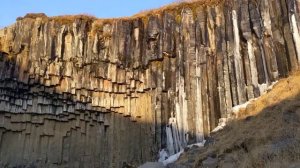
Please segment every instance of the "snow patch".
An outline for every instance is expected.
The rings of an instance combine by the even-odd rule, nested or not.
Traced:
[[[214,130],[213,128],[212,133],[217,132],[223,129],[226,125],[227,118],[226,120],[226,118],[222,118],[222,120],[221,118],[218,125]]]
[[[272,82],[271,85],[269,85],[266,91],[273,89],[274,85],[279,82],[277,81],[279,80]]]
[[[257,98],[253,99],[252,99],[244,103],[233,107],[232,110],[234,114],[235,112],[235,114],[239,112],[241,109],[245,109],[247,106],[251,101],[256,99]]]
[[[194,146],[201,147],[203,147],[206,141],[205,140],[199,143],[197,143],[191,144],[186,147],[191,148]]]
[[[262,83],[264,84],[259,84],[258,87],[261,95],[267,90],[268,86],[268,84],[266,83]]]
[[[182,149],[181,151],[175,154],[168,157],[169,158],[163,161],[162,162],[164,166],[169,165],[167,164],[173,163],[178,160],[178,159],[180,156],[184,151]]]
[[[169,158],[167,151],[165,149],[161,149],[163,150],[160,150],[159,154],[159,158],[158,162],[162,162],[167,159],[168,159],[168,156]]]
[[[278,81],[275,81],[270,84],[265,83],[261,84],[258,85],[261,95],[265,94],[267,91],[271,90]]]
[[[159,155],[160,157],[158,161],[159,162],[163,163],[164,166],[169,165],[167,164],[173,163],[178,160],[178,159],[180,156],[184,151],[183,149],[181,150],[177,153],[173,155],[169,156],[168,155],[167,151],[165,149],[161,149],[163,150],[160,150]],[[203,142],[192,144],[187,146],[187,148],[192,148],[194,146],[203,147],[205,142],[205,139]]]

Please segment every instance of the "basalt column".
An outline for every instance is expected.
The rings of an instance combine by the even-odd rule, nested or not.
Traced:
[[[0,167],[28,166],[49,167],[121,167],[126,164],[138,165],[146,161],[155,160],[160,149],[165,149],[169,155],[177,153],[189,144],[203,141],[218,124],[233,115],[232,108],[262,94],[271,83],[298,69],[300,58],[300,33],[299,0],[215,0],[208,3],[202,1],[189,4],[185,3],[175,7],[171,6],[165,10],[131,18],[103,20],[85,16],[65,16],[49,18],[40,14],[31,14],[19,19],[16,23],[0,31]]]

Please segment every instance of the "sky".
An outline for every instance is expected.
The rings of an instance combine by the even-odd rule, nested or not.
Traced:
[[[108,18],[115,17],[130,16],[144,10],[156,8],[165,5],[174,1],[175,0],[1,0],[0,21],[0,28],[7,26],[14,23],[17,17],[23,16],[27,13],[44,13],[48,16],[66,15],[73,14],[89,14],[101,18]]]

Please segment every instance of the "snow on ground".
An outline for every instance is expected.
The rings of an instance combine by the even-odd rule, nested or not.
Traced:
[[[258,87],[260,91],[261,95],[265,94],[267,91],[272,89],[273,87],[278,81],[275,81],[270,84],[265,83],[261,84],[258,85]]]
[[[178,160],[178,159],[180,156],[184,151],[183,149],[179,152],[173,155],[169,156],[168,155],[166,150],[164,149],[162,149],[159,154],[160,154],[160,157],[158,161],[162,163],[163,163],[164,166],[169,165],[167,164],[173,163]],[[190,148],[194,146],[203,147],[205,142],[205,139],[203,142],[192,144],[187,146],[187,148]]]
[[[177,161],[180,156],[184,151],[182,149],[181,151],[175,154],[168,157],[169,158],[163,161],[162,162],[164,166],[165,166],[176,161]]]
[[[162,162],[168,158],[168,154],[166,150],[165,149],[161,149],[163,150],[160,150],[159,154],[159,158],[158,162]]]
[[[256,98],[254,99],[252,99],[242,104],[235,106],[232,108],[232,112],[236,114],[237,113],[242,109],[245,109],[252,100],[256,100]]]
[[[212,131],[212,132],[216,132],[222,130],[226,125],[226,120],[224,119],[220,122],[219,122],[218,126],[213,130]]]

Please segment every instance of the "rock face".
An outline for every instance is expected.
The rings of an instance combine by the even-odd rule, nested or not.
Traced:
[[[157,14],[129,19],[99,20],[82,16],[50,18],[31,15],[18,20],[15,24],[0,31],[0,167],[9,167],[27,165],[42,167],[119,167],[129,164],[137,165],[155,159],[159,149],[165,148],[169,154],[173,154],[184,148],[188,144],[202,141],[218,124],[219,120],[232,115],[232,108],[260,95],[271,82],[288,75],[290,71],[298,70],[300,53],[299,16],[300,4],[299,0],[226,0],[219,2],[185,4],[171,10],[166,10]]]

